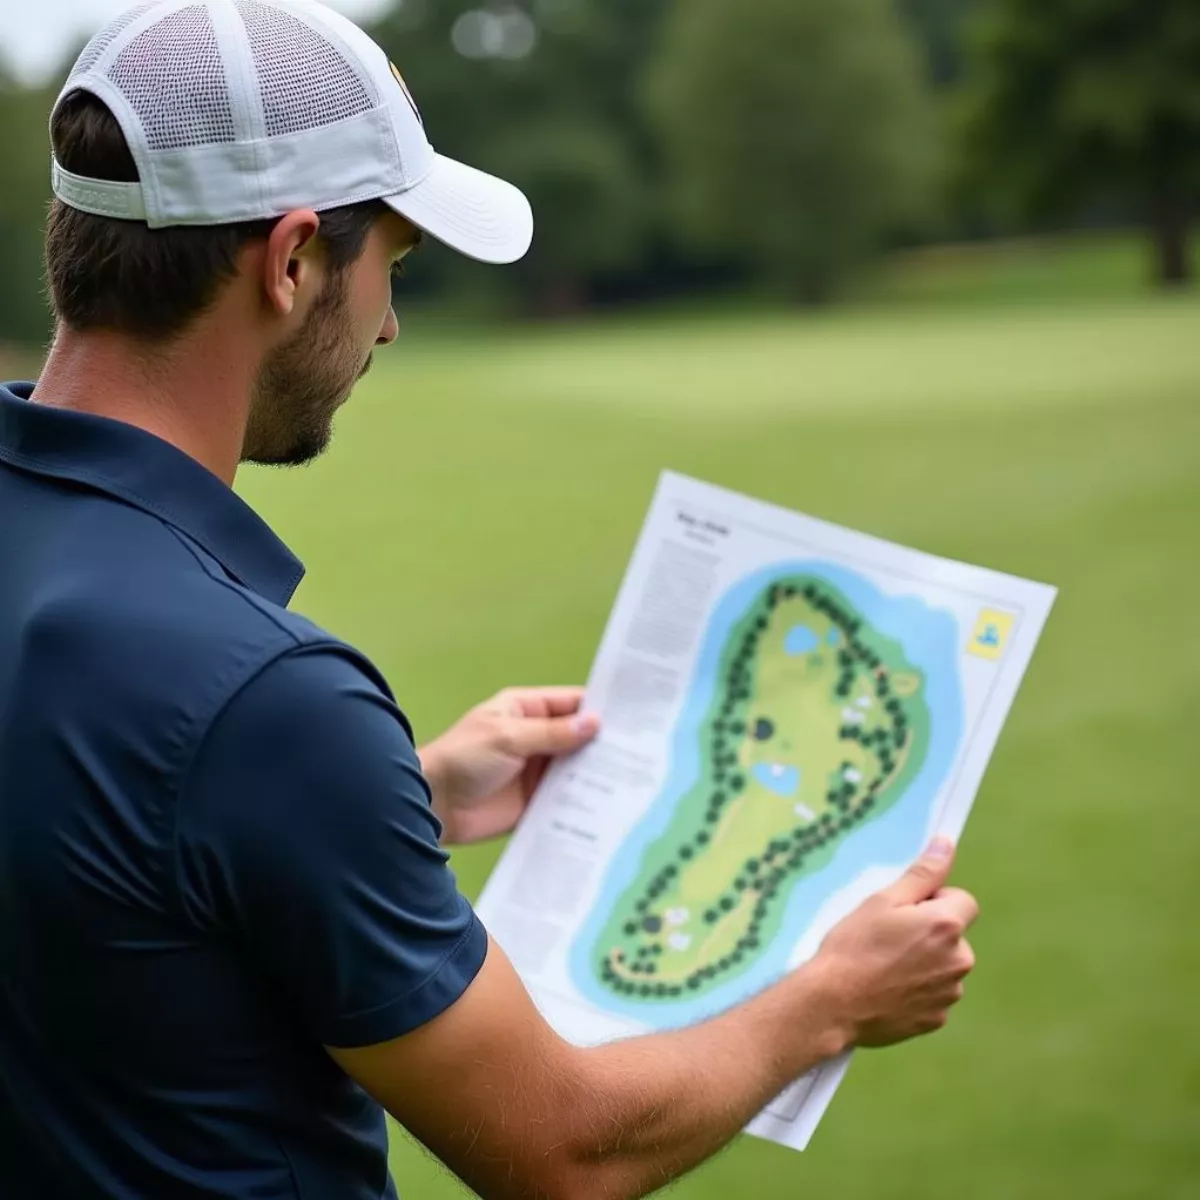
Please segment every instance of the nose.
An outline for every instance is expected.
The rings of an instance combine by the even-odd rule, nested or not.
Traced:
[[[389,306],[377,338],[376,345],[389,345],[394,342],[398,334],[398,322],[393,307]]]

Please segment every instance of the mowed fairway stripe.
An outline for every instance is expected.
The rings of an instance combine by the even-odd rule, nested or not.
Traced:
[[[467,356],[420,354],[410,363],[415,383],[427,377],[441,386],[477,378],[480,361],[486,361],[488,394],[510,403],[592,406],[608,411],[661,412],[715,420],[733,413],[907,411],[997,407],[1006,411],[1049,404],[1087,406],[1167,391],[1197,380],[1196,330],[1200,327],[1200,303],[1189,297],[1049,308],[1011,307],[983,313],[912,312],[907,314],[789,315],[692,323],[662,322],[641,330],[624,323],[518,334],[494,342],[490,334]]]

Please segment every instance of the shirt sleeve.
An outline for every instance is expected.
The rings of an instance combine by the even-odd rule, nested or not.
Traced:
[[[208,931],[230,935],[288,1003],[309,1033],[325,1045],[345,1047],[369,1045],[401,1035],[432,1019],[456,1000],[479,971],[486,953],[486,934],[456,883],[439,842],[440,829],[406,721],[392,700],[350,651],[323,645],[291,651],[266,667],[227,703],[197,752],[180,801],[177,871],[181,902],[192,920]]]

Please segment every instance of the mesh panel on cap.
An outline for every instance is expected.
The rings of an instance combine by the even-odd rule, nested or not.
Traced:
[[[141,120],[150,150],[167,150],[212,143],[232,142],[237,139],[223,64],[209,14],[203,6],[195,5],[177,10],[140,33],[116,57],[107,74]]]
[[[77,60],[69,78],[73,79],[93,66],[116,37],[139,17],[155,5],[159,0],[150,0],[123,13],[98,32],[87,44]]]
[[[258,78],[268,136],[280,136],[330,124],[370,110],[376,103],[366,84],[337,48],[304,23],[289,14],[257,0],[235,0],[245,25]]]

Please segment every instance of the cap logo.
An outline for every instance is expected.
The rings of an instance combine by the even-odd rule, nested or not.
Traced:
[[[400,72],[394,63],[389,61],[389,65],[392,75],[399,85],[407,101],[418,121],[423,127],[423,120],[412,95]]]

